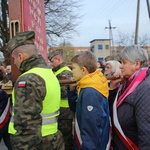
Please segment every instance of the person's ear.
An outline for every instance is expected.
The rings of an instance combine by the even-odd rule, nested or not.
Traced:
[[[141,67],[141,62],[140,61],[136,61],[135,66],[136,64],[136,69],[142,68]]]
[[[61,60],[58,56],[57,60],[60,62]]]
[[[83,74],[86,75],[88,72],[87,68],[83,66],[82,69]]]
[[[24,55],[22,53],[18,53],[18,57],[20,60],[24,60]]]

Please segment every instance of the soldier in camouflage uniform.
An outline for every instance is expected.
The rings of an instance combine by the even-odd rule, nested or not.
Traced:
[[[9,125],[9,133],[11,133],[11,143],[13,150],[64,150],[64,145],[63,138],[61,133],[58,129],[58,125],[57,120],[60,101],[60,88],[59,83],[56,77],[46,63],[42,56],[38,53],[37,48],[34,43],[35,33],[32,31],[28,31],[26,32],[20,32],[9,41],[8,45],[8,49],[14,59],[14,62],[22,74],[16,81],[14,87],[12,94],[13,107],[12,112],[12,116]],[[58,111],[53,112],[54,108]]]
[[[58,119],[58,125],[59,129],[62,133],[64,138],[65,144],[65,150],[72,150],[73,148],[73,141],[72,128],[73,116],[73,112],[70,111],[68,103],[67,90],[68,85],[61,85],[61,100],[60,111],[60,115]],[[58,79],[59,80],[64,80],[69,79],[74,76],[72,74],[72,73],[70,69],[67,65],[64,60],[63,54],[63,50],[61,49],[57,50],[53,50],[49,52],[49,60],[51,61],[52,65],[53,71]]]

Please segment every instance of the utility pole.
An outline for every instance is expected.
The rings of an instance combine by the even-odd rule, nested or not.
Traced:
[[[139,23],[139,19],[140,5],[140,0],[137,0],[137,11],[136,22],[136,26],[135,35],[135,39],[134,44],[137,45],[138,43],[138,33]]]
[[[150,1],[149,0],[145,0],[147,1],[147,6],[149,19],[150,19]]]
[[[111,22],[112,21],[108,20],[109,24],[109,27],[105,27],[105,29],[109,29],[109,33],[110,45],[110,55],[113,56],[114,59],[114,52],[112,52],[111,46],[111,44],[113,48],[114,47],[114,43],[113,38],[112,29],[115,29],[117,27],[113,27],[111,26]]]

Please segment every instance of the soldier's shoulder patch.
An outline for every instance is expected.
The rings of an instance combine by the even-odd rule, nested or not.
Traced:
[[[18,83],[18,87],[26,87],[26,81],[19,81]]]

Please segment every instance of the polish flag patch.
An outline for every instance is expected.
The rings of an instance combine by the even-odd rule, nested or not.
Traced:
[[[26,81],[21,81],[18,83],[18,87],[25,87],[26,85]]]

